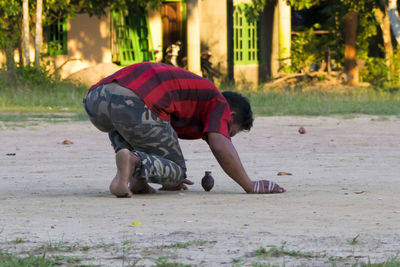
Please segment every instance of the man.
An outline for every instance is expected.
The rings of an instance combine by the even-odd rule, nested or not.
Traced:
[[[178,139],[204,139],[224,171],[248,193],[282,193],[286,190],[274,183],[266,180],[251,181],[244,169],[230,138],[240,131],[251,129],[253,122],[252,112],[248,100],[239,94],[231,92],[221,93],[211,82],[184,69],[160,63],[143,62],[126,67],[107,77],[91,87],[84,102],[85,109],[92,123],[100,130],[108,133],[116,154],[117,172],[110,185],[110,192],[118,197],[130,197],[135,193],[154,193],[155,189],[150,186],[148,182],[161,184],[163,190],[176,190],[187,189],[187,185],[194,184],[186,178],[186,167]]]

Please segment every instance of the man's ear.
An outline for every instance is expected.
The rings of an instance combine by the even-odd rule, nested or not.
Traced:
[[[236,116],[237,113],[235,111],[231,111],[231,116],[232,118]]]

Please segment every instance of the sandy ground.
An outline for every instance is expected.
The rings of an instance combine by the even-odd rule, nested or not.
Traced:
[[[9,127],[0,124],[0,139],[2,144],[0,160],[0,249],[16,253],[60,254],[82,258],[80,264],[90,264],[98,266],[161,266],[161,260],[199,266],[250,266],[255,263],[291,266],[343,266],[359,262],[380,262],[389,260],[400,251],[400,118],[359,116],[351,118],[333,117],[275,117],[257,118],[253,130],[248,133],[240,133],[233,141],[250,176],[254,179],[272,179],[287,189],[287,193],[270,195],[248,195],[221,170],[204,141],[181,141],[187,163],[189,178],[196,183],[187,192],[160,192],[154,195],[137,195],[130,199],[118,199],[109,194],[108,185],[115,172],[114,155],[106,135],[93,127],[89,122],[41,123],[35,126]],[[206,170],[211,170],[216,183],[211,192],[204,192],[199,183]],[[269,250],[275,247],[284,254],[257,257],[261,247]],[[279,171],[291,172],[293,176],[276,176]],[[304,126],[308,132],[302,135],[297,132],[299,126]],[[64,139],[73,140],[73,145],[62,145]]]

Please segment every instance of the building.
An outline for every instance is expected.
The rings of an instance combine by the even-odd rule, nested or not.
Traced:
[[[159,10],[146,11],[143,7],[132,5],[127,10],[106,12],[106,16],[100,18],[83,14],[79,14],[69,21],[59,21],[44,30],[44,35],[47,45],[47,53],[53,55],[51,58],[59,70],[61,77],[65,78],[78,71],[104,63],[114,63],[120,66],[124,66],[144,61],[176,60],[177,64],[201,75],[201,55],[210,57],[213,69],[217,70],[220,76],[215,78],[216,83],[226,80],[233,81],[237,84],[251,84],[255,85],[271,77],[276,70],[270,62],[277,61],[277,48],[273,44],[276,39],[276,31],[277,9],[274,4],[265,8],[265,12],[258,22],[249,22],[245,14],[245,6],[251,4],[251,0],[164,0]],[[168,49],[179,43],[179,53],[174,56],[174,52]]]

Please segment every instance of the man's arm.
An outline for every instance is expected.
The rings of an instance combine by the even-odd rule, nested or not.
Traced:
[[[231,141],[223,135],[219,133],[213,132],[208,132],[208,143],[212,152],[222,168],[226,173],[244,189],[247,193],[251,192],[253,188],[253,184],[246,172],[241,162],[238,154]]]
[[[252,182],[248,176],[242,164],[238,154],[235,148],[230,140],[223,135],[219,133],[213,132],[208,132],[208,143],[212,152],[222,168],[231,178],[235,181],[248,193],[260,193],[261,191],[256,192],[255,191],[255,182]],[[285,192],[284,189],[275,184],[270,193],[278,193]],[[269,183],[273,183],[268,181],[264,181],[266,182],[261,184],[267,188]],[[263,192],[269,192],[267,191],[262,191]]]

